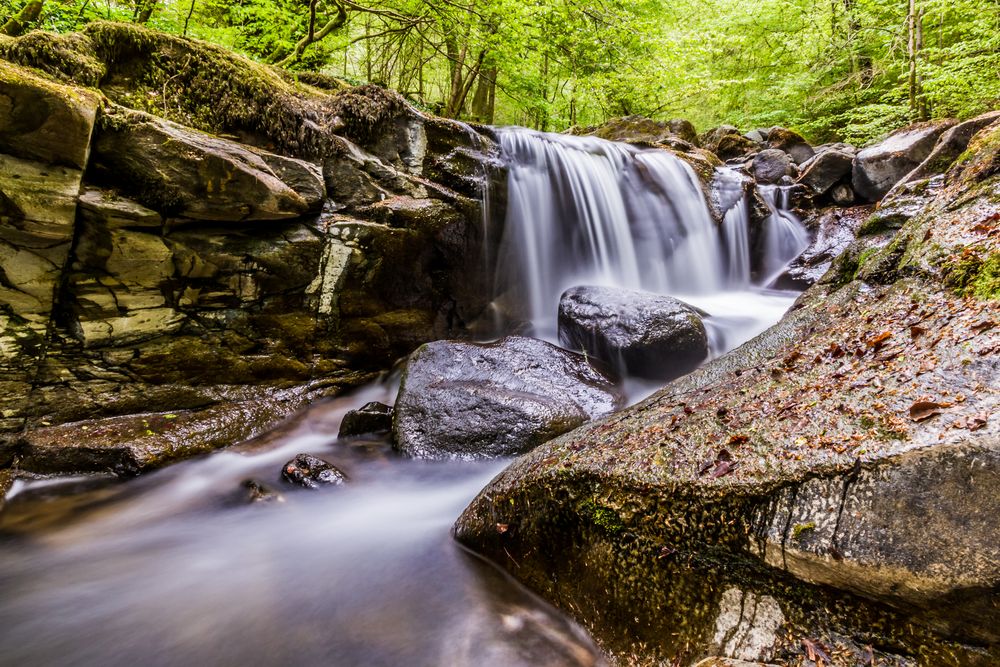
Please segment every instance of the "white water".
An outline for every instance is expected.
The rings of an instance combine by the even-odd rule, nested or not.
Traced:
[[[497,282],[510,311],[521,305],[534,335],[556,342],[558,301],[563,291],[579,284],[639,289],[673,296],[706,310],[713,355],[720,355],[765,330],[790,306],[797,294],[763,289],[750,282],[749,212],[741,176],[731,170],[719,170],[717,182],[726,211],[721,229],[713,220],[694,170],[665,150],[649,149],[594,138],[542,133],[523,129],[502,129],[499,134],[509,162],[507,215]],[[767,249],[768,267],[789,261],[783,226],[774,251]],[[792,214],[778,209],[780,224],[791,226]],[[776,201],[776,210],[788,202]]]
[[[789,201],[790,187],[767,185],[758,187],[758,191],[768,207],[770,214],[764,223],[764,246],[761,284],[770,285],[782,272],[789,262],[802,253],[809,245],[809,236],[800,219],[790,210]]]
[[[421,463],[390,456],[386,440],[336,441],[342,414],[370,400],[393,400],[393,386],[378,383],[353,396],[318,405],[270,438],[271,444],[261,452],[221,452],[207,458],[189,461],[123,484],[108,482],[74,493],[43,482],[22,483],[0,519],[0,664],[74,667],[232,665],[284,665],[516,667],[601,664],[599,654],[580,629],[493,568],[464,552],[450,539],[450,529],[459,513],[506,462]],[[352,483],[342,488],[297,492],[277,479],[283,463],[304,450],[344,468]],[[284,492],[283,503],[247,505],[239,483],[250,476]]]
[[[576,626],[502,575],[458,549],[448,534],[457,515],[504,463],[423,463],[393,457],[385,440],[338,441],[336,435],[343,413],[370,400],[392,401],[394,386],[383,382],[354,395],[318,405],[269,436],[265,447],[217,453],[126,482],[65,480],[19,483],[0,519],[0,664],[56,666],[177,665],[509,666],[602,664],[595,648]],[[524,301],[536,329],[554,339],[557,298],[566,287],[582,283],[618,285],[674,294],[706,311],[715,354],[731,348],[778,320],[795,295],[759,289],[750,284],[747,203],[741,198],[728,209],[722,229],[715,227],[691,169],[665,152],[518,130],[501,132],[511,159],[507,252],[499,281]],[[343,468],[352,481],[345,488],[296,493],[277,479],[283,463],[302,451],[318,455]],[[283,491],[284,503],[247,506],[239,484],[251,476]]]

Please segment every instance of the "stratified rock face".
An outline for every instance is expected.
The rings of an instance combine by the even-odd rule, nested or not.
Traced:
[[[73,242],[78,193],[90,150],[90,142],[99,102],[96,94],[51,82],[6,63],[0,62],[0,433],[19,429],[40,356],[44,355],[44,341],[53,312],[53,300]],[[0,465],[4,465],[12,454],[0,435]]]
[[[592,419],[609,414],[622,405],[622,397],[610,379],[592,367],[583,356],[566,351],[540,340],[520,337],[507,337],[495,343],[479,344],[454,341],[438,341],[422,346],[409,359],[395,407],[393,430],[396,447],[405,454],[421,458],[484,458],[506,456],[525,452]]]
[[[863,238],[852,244],[779,325],[738,349],[679,380],[641,404],[560,437],[516,461],[481,493],[456,524],[457,538],[507,567],[512,574],[584,621],[608,649],[652,663],[677,659],[683,664],[704,655],[795,665],[817,651],[887,664],[994,664],[1000,661],[1000,615],[994,602],[1000,587],[1000,551],[994,536],[1000,531],[1000,356],[1000,328],[996,306],[1000,293],[1000,206],[994,194],[1000,182],[1000,129],[981,133],[944,179],[946,184],[899,231],[885,230],[876,245]]]
[[[4,57],[32,61],[56,79],[103,87],[111,102],[94,92],[42,78],[0,61],[0,467],[20,456],[22,469],[50,472],[110,471],[129,475],[250,437],[306,401],[361,381],[428,340],[457,335],[483,311],[489,296],[485,240],[500,238],[483,212],[483,194],[493,183],[504,180],[499,147],[490,137],[454,121],[425,117],[393,92],[370,86],[331,93],[299,84],[280,72],[206,44],[127,25],[95,22],[82,34],[59,36],[38,33],[2,44]],[[496,219],[503,220],[502,191],[489,201]],[[73,437],[78,428],[66,424],[89,419],[87,438]],[[151,109],[199,129],[148,115]],[[216,434],[202,426],[220,419]]]
[[[923,162],[929,156],[941,134],[951,127],[955,122],[945,121],[916,126],[898,131],[882,142],[864,149],[857,154],[853,168],[852,184],[855,192],[863,201],[874,202],[885,196],[894,185]]]
[[[640,291],[615,288],[581,286],[572,288],[562,295],[559,305],[559,340],[565,347],[586,352],[621,372],[636,376],[657,379],[672,379],[692,370],[706,358],[709,350],[706,329],[697,311],[681,301],[670,297]]]

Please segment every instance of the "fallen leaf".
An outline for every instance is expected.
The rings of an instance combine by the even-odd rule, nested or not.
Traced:
[[[727,442],[727,446],[739,446],[745,444],[750,440],[749,436],[740,434],[738,435],[731,435]]]
[[[912,339],[915,339],[922,335],[926,333],[927,330],[924,328],[916,325],[910,326],[910,334]]]
[[[911,420],[918,422],[923,421],[942,413],[944,409],[950,407],[952,404],[943,403],[939,403],[931,401],[916,401],[909,409],[909,413]]]
[[[509,524],[503,523],[496,523],[496,529],[499,534],[506,534],[509,530]]]
[[[892,336],[892,332],[884,332],[870,339],[866,344],[874,351],[880,350]]]
[[[995,323],[991,320],[983,320],[975,324],[970,327],[974,333],[979,334],[989,330],[995,326]]]
[[[727,475],[736,467],[736,464],[729,461],[719,461],[712,472],[710,476],[713,480],[714,479]]]

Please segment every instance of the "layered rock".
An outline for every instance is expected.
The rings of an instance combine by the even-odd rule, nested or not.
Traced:
[[[698,312],[691,306],[671,297],[634,290],[586,286],[572,288],[563,294],[559,303],[559,338],[562,345],[573,350],[580,350],[602,361],[623,374],[666,380],[675,378],[696,368],[709,354],[707,331]]]
[[[588,363],[584,357],[539,340],[512,336],[491,344],[439,341],[422,346],[409,358],[394,410],[393,431],[395,446],[406,455],[422,458],[459,458],[468,459],[507,456],[525,452],[592,419],[607,415],[622,405],[622,397],[611,380]]]
[[[100,87],[99,93],[63,84],[0,61],[0,357],[0,466],[19,456],[24,469],[134,473],[254,435],[306,401],[361,381],[428,340],[460,334],[489,300],[485,238],[500,237],[482,208],[484,193],[503,178],[498,146],[490,137],[460,123],[424,116],[395,94],[373,86],[319,90],[216,47],[127,25],[98,22],[76,36],[37,34],[3,42],[0,55],[39,68],[55,79]],[[200,427],[225,411],[241,416],[214,435]],[[71,435],[92,419],[90,434],[99,433],[91,452]],[[502,221],[503,192],[491,197],[492,212]]]
[[[512,574],[582,620],[612,653],[639,656],[639,662],[694,661],[703,656],[793,664],[821,653],[903,664],[991,664],[1000,658],[1000,622],[994,602],[1000,583],[995,540],[1000,514],[995,480],[1000,469],[997,299],[1000,294],[1000,208],[994,194],[1000,178],[1000,132],[982,133],[947,175],[945,187],[885,243],[857,252],[849,248],[778,326],[636,406],[558,438],[515,462],[480,494],[456,524],[457,538],[507,567]]]

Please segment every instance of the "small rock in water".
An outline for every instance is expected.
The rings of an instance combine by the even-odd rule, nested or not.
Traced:
[[[253,479],[247,479],[242,482],[241,486],[245,491],[245,498],[250,503],[261,503],[284,502],[283,496],[278,492],[259,480]]]
[[[368,434],[385,433],[392,429],[393,408],[380,402],[369,402],[359,409],[349,411],[343,418],[339,431],[338,437],[343,438]]]
[[[314,489],[323,486],[336,486],[343,485],[347,480],[346,475],[336,467],[325,461],[309,454],[299,454],[292,460],[285,464],[282,470],[282,477],[289,482],[307,488]]]

